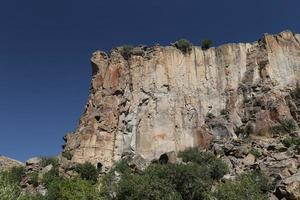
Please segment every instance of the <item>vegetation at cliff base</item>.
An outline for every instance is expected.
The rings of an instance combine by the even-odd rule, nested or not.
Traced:
[[[228,167],[222,160],[211,153],[200,150],[196,148],[190,148],[179,153],[178,157],[183,161],[178,163],[152,163],[144,170],[139,170],[131,166],[124,160],[118,161],[106,175],[99,179],[99,170],[92,164],[87,162],[76,166],[74,170],[75,174],[70,178],[61,175],[58,165],[42,175],[42,180],[33,172],[27,174],[30,178],[33,176],[37,183],[32,183],[33,187],[43,186],[48,190],[45,196],[22,193],[19,183],[25,171],[21,168],[14,168],[7,172],[0,172],[0,190],[1,200],[9,200],[13,199],[20,200],[142,200],[197,200],[201,199],[206,200],[238,200],[242,199],[247,200],[263,200],[267,198],[267,192],[272,188],[268,179],[259,171],[248,172],[239,176],[234,180],[221,181],[224,175],[228,173]],[[45,163],[49,164],[49,160]]]

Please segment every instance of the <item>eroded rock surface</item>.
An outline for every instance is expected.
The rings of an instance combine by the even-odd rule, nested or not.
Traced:
[[[14,167],[17,167],[24,166],[24,163],[21,162],[7,157],[5,156],[0,155],[0,171],[5,170],[9,170]]]
[[[73,162],[82,163],[86,161],[108,168],[125,154],[136,154],[149,161],[160,158],[166,152],[177,152],[187,147],[200,146],[206,148],[212,139],[216,139],[244,137],[245,133],[269,137],[277,133],[270,128],[289,120],[297,130],[300,120],[299,110],[300,98],[293,93],[300,78],[300,35],[286,31],[276,35],[266,35],[259,41],[252,43],[228,44],[206,50],[194,46],[190,54],[184,54],[174,47],[162,47],[158,45],[150,48],[145,47],[135,48],[128,60],[124,59],[119,48],[113,49],[109,55],[100,51],[95,52],[92,57],[93,77],[87,104],[76,131],[65,136],[66,142],[63,153]],[[239,152],[242,159],[236,162],[243,162],[247,166],[252,166],[255,161],[254,157],[246,152]],[[278,154],[271,159],[282,160],[282,165],[287,165],[285,159],[286,155]],[[231,165],[235,162],[228,155]]]

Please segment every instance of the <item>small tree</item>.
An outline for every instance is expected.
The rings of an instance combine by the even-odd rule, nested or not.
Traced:
[[[182,39],[178,40],[175,44],[175,47],[179,49],[181,52],[182,50],[182,53],[186,54],[191,52],[193,44],[189,41],[186,39]]]
[[[208,49],[212,46],[213,42],[213,41],[209,39],[206,39],[202,41],[201,46],[203,50],[207,50]]]
[[[133,45],[125,45],[122,47],[121,54],[123,56],[125,60],[128,60],[130,58],[133,48],[134,48]]]
[[[85,162],[84,164],[78,164],[75,169],[76,172],[79,173],[81,178],[85,180],[92,181],[90,182],[96,183],[98,177],[99,171],[94,165],[89,162]]]

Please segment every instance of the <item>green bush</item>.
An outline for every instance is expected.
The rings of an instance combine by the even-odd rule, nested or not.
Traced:
[[[20,195],[20,189],[16,182],[10,177],[9,172],[0,172],[0,194],[1,200],[13,200],[18,199],[18,198]]]
[[[175,47],[179,49],[182,53],[186,54],[191,52],[193,44],[189,41],[186,39],[182,39],[178,40],[175,44]]]
[[[171,183],[163,179],[161,179],[155,176],[152,176],[148,174],[142,175],[124,175],[118,184],[117,191],[117,198],[115,199],[122,200],[182,200],[181,195],[176,191]]]
[[[58,167],[59,165],[59,161],[57,157],[41,157],[41,159],[40,163],[41,167],[45,167],[51,164],[53,167]]]
[[[297,127],[294,121],[295,120],[289,119],[283,119],[285,120],[281,120],[280,124],[274,126],[270,128],[271,133],[275,134],[276,135],[285,134],[289,134],[296,130]]]
[[[262,152],[257,149],[254,148],[250,150],[250,153],[256,157],[254,158],[260,158],[262,156]]]
[[[202,41],[201,46],[203,50],[205,50],[209,49],[212,45],[213,44],[212,40],[208,39],[206,39]]]
[[[85,162],[84,164],[78,164],[75,169],[76,172],[79,173],[81,178],[85,180],[90,181],[96,184],[99,173],[99,169],[97,169],[94,165],[89,162]]]
[[[72,158],[72,153],[71,155],[70,151],[64,151],[62,154],[62,156],[66,158],[67,160],[71,160]]]
[[[39,180],[38,173],[36,172],[32,172],[28,174],[27,174],[30,179],[30,183],[35,187],[37,187],[39,184]]]
[[[161,164],[154,165],[149,167],[144,173],[152,177],[154,176],[166,181],[167,182],[172,184],[177,192],[180,194],[183,200],[190,200],[203,199],[209,191],[213,181],[209,173],[207,173],[207,168],[194,163],[182,164],[174,164],[168,163],[170,164],[159,165]]]
[[[296,146],[300,146],[300,138],[286,137],[288,138],[285,138],[282,142],[285,146],[289,148],[290,147],[294,145]]]
[[[247,200],[268,200],[267,193],[272,187],[268,179],[262,173],[258,172],[250,172],[252,173],[248,173],[244,174],[237,178],[237,180],[231,181],[226,181],[225,183],[221,183],[217,189],[217,190],[213,195],[216,199],[221,200],[242,200],[240,199]]]
[[[48,200],[95,200],[99,199],[95,186],[93,185],[88,181],[77,178],[73,179],[70,179],[62,180],[51,182],[51,183],[48,188],[48,193],[45,199]]]
[[[180,152],[179,151],[178,157],[182,158],[184,162],[191,162],[196,163],[199,165],[204,166],[207,168],[207,172],[210,173],[211,177],[215,180],[217,180],[221,178],[227,173],[228,173],[228,167],[221,159],[216,157],[216,156],[209,152],[205,152],[201,151],[197,148],[189,148],[184,151]]]
[[[209,112],[208,112],[206,116],[207,118],[211,119],[215,118],[215,115],[213,113]]]
[[[42,179],[42,183],[46,186],[50,185],[52,182],[61,180],[63,179],[59,176],[59,172],[58,168],[54,168],[52,169],[48,172],[44,174]]]
[[[9,178],[12,182],[19,183],[21,182],[22,178],[25,174],[25,167],[21,166],[19,167],[14,167],[9,170],[8,175]]]
[[[132,53],[132,51],[134,47],[131,45],[125,45],[122,47],[121,54],[123,56],[125,60],[128,60],[130,57]]]

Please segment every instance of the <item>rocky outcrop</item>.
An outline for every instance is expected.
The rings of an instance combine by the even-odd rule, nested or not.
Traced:
[[[184,54],[175,47],[162,47],[158,45],[149,48],[144,46],[134,48],[131,52],[131,56],[126,59],[122,55],[122,48],[114,48],[109,55],[101,51],[95,52],[92,57],[93,77],[88,101],[75,133],[67,134],[64,138],[66,142],[62,155],[63,159],[78,163],[89,161],[96,165],[108,168],[123,156],[127,154],[137,155],[148,161],[155,159],[168,152],[177,152],[188,147],[199,146],[207,148],[212,139],[241,138],[251,134],[269,137],[279,134],[281,124],[287,122],[295,127],[290,132],[297,130],[300,120],[298,96],[293,93],[300,78],[300,35],[285,31],[277,35],[266,35],[259,41],[251,43],[228,44],[206,50],[194,46],[189,54]],[[253,164],[253,156],[248,156],[242,161],[248,165]],[[277,154],[277,160],[283,155]]]
[[[0,155],[0,171],[4,170],[8,170],[14,167],[17,167],[24,166],[24,163],[21,162],[7,157]]]
[[[255,136],[248,140],[242,139],[222,141],[215,140],[209,148],[209,150],[219,157],[229,166],[230,172],[229,174],[224,176],[224,179],[234,179],[237,174],[242,174],[248,171],[255,170],[261,170],[269,177],[273,187],[269,193],[273,195],[273,199],[289,199],[293,200],[300,199],[300,137],[295,137],[291,138],[288,136],[282,136],[273,138],[259,137]],[[288,141],[295,141],[294,144]]]

